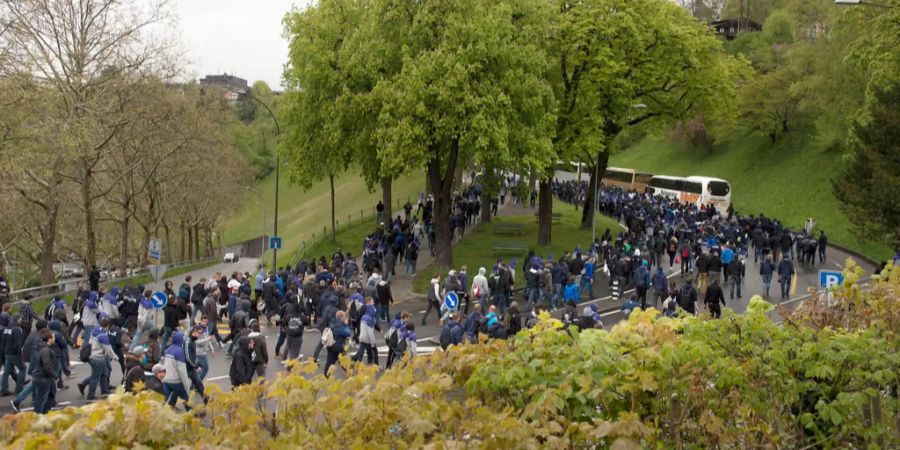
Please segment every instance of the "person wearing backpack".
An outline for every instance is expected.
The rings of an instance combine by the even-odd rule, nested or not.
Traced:
[[[646,309],[647,297],[647,292],[650,285],[650,276],[647,261],[643,260],[634,273],[634,282],[636,294],[642,310]]]
[[[478,343],[478,334],[480,331],[484,318],[480,304],[473,305],[473,311],[467,318],[464,328],[465,339],[471,343]]]
[[[86,386],[88,389],[86,400],[92,400],[97,399],[95,395],[98,383],[100,387],[101,395],[109,395],[109,371],[108,360],[118,360],[118,356],[113,352],[107,332],[110,323],[108,318],[103,318],[97,328],[93,330],[92,334],[89,339],[83,346],[80,356],[83,363],[86,355],[91,369],[91,375],[76,385],[79,391],[83,396]]]
[[[692,285],[692,280],[688,278],[678,292],[678,303],[680,307],[692,315],[696,315],[697,291]]]
[[[375,330],[380,331],[376,318],[376,309],[374,305],[374,300],[370,297],[365,299],[364,313],[360,321],[359,348],[357,352],[352,359],[354,361],[361,361],[365,353],[368,364],[378,364],[375,335]]]
[[[681,251],[680,255],[681,261],[681,271],[682,275],[693,273],[693,268],[691,264],[692,258],[690,242],[686,239],[681,242]]]
[[[405,329],[406,323],[409,319],[409,312],[403,311],[396,316],[385,336],[386,343],[388,347],[388,354],[385,369],[389,369],[397,357],[397,352],[400,341],[401,334]]]
[[[337,311],[329,329],[332,337],[330,345],[326,345],[327,357],[323,372],[326,378],[329,377],[329,370],[333,364],[338,363],[340,355],[346,352],[345,347],[348,338],[352,337],[352,332],[348,326],[349,320],[344,311]],[[325,332],[322,337],[326,336]]]
[[[229,376],[233,389],[250,383],[255,372],[255,367],[252,358],[254,341],[245,336],[237,339],[236,346],[230,367]]]
[[[657,266],[657,270],[652,279],[652,287],[653,287],[655,296],[654,301],[654,306],[659,307],[668,296],[667,283],[667,278],[661,266]]]
[[[459,322],[460,318],[460,313],[456,311],[451,314],[449,319],[442,329],[439,339],[441,348],[446,351],[451,345],[459,345],[462,341],[463,329]]]
[[[518,303],[514,301],[511,304],[503,318],[504,319],[503,323],[507,336],[510,337],[515,335],[522,329],[522,322],[521,315],[518,308]]]
[[[282,320],[286,337],[286,350],[281,356],[283,361],[288,359],[295,360],[300,358],[304,328],[309,322],[309,316],[305,307],[305,302],[301,300],[299,296],[292,296],[285,306],[284,313]]]

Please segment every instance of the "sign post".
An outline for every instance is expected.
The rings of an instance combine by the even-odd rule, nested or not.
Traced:
[[[161,261],[161,242],[159,238],[151,238],[148,245],[148,259],[149,264],[154,265],[159,265]]]
[[[155,264],[157,265],[151,265],[147,266],[148,269],[155,282],[159,282],[163,277],[169,265]]]
[[[167,295],[163,292],[157,291],[149,298],[153,304],[154,309],[161,309],[165,307],[167,303]]]
[[[445,307],[449,310],[456,310],[459,305],[459,300],[458,296],[455,292],[451,291],[445,295],[444,299],[444,303]]]
[[[827,289],[836,286],[840,286],[843,282],[844,279],[842,271],[819,270],[819,283],[820,289]]]
[[[270,249],[275,250],[280,250],[282,247],[282,238],[280,237],[271,237],[270,240]]]

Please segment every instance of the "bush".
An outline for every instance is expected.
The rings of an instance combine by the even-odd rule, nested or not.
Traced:
[[[813,300],[779,326],[765,316],[765,305],[756,300],[754,309],[742,316],[727,312],[720,321],[706,317],[658,318],[655,310],[633,313],[629,320],[608,331],[565,332],[560,322],[545,316],[539,325],[509,340],[462,346],[405,362],[402,367],[378,375],[376,368],[344,362],[351,370],[347,380],[324,379],[311,364],[293,366],[272,383],[257,383],[226,394],[213,386],[208,406],[198,406],[199,414],[179,414],[164,406],[156,394],[116,394],[105,401],[40,417],[30,413],[7,416],[0,422],[0,438],[5,448],[109,448],[119,446],[227,448],[614,448],[897,448],[900,443],[898,380],[900,357],[896,326],[900,272],[889,269],[869,290],[860,287],[855,269],[848,266],[846,284],[834,294],[836,308],[846,310],[844,316],[819,316],[823,303]]]

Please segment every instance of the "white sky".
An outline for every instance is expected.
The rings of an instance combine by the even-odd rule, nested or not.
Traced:
[[[172,10],[177,20],[177,32],[187,60],[188,77],[199,79],[208,74],[220,74],[224,72],[246,79],[251,84],[257,80],[264,80],[274,90],[280,90],[282,69],[287,59],[287,42],[282,36],[283,27],[281,22],[285,14],[295,5],[304,8],[311,0],[174,0]]]

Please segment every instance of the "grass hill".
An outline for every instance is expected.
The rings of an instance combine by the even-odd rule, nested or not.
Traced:
[[[316,183],[306,192],[300,187],[288,185],[287,177],[283,176],[281,182],[279,208],[279,233],[283,238],[283,254],[292,256],[304,240],[310,241],[314,232],[317,239],[322,235],[324,226],[330,234],[330,198],[329,183],[327,179]],[[224,228],[224,242],[229,243],[239,242],[265,234],[271,235],[274,205],[275,179],[274,174],[260,180],[240,201],[244,206],[240,213],[230,219]],[[361,211],[365,218],[372,219],[375,206],[381,198],[380,187],[373,192],[369,192],[363,179],[355,173],[349,173],[335,179],[335,192],[336,218],[341,229],[346,227],[348,216],[352,216],[353,223],[359,223]],[[407,174],[394,181],[392,192],[394,200],[394,213],[398,212],[397,201],[402,205],[409,198],[414,203],[419,193],[425,191],[425,177],[420,174]]]
[[[698,175],[718,177],[728,180],[732,186],[732,201],[737,211],[743,214],[763,214],[780,219],[793,228],[801,227],[807,218],[814,218],[818,226],[824,229],[830,241],[855,249],[872,258],[885,259],[893,253],[885,242],[860,242],[852,233],[849,220],[840,212],[838,201],[833,195],[830,180],[839,172],[843,156],[840,150],[817,148],[815,137],[800,131],[786,136],[774,145],[765,137],[736,134],[713,147],[712,151],[689,149],[680,144],[658,137],[648,137],[627,149],[611,157],[610,165],[635,169],[646,172],[679,176]]]

